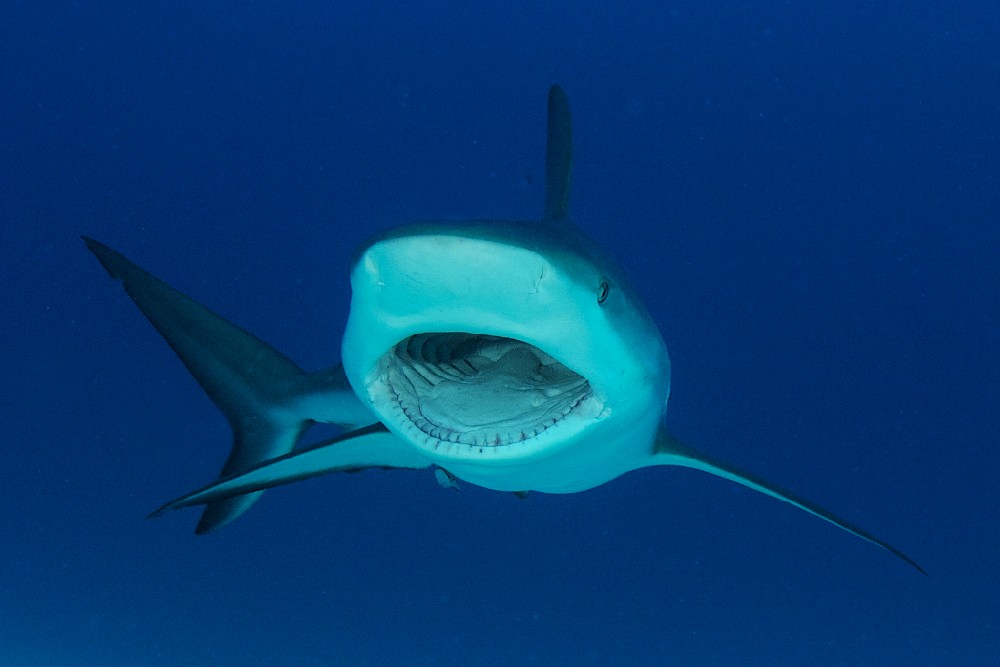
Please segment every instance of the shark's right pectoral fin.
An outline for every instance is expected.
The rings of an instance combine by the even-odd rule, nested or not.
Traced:
[[[295,451],[264,462],[240,473],[220,479],[207,486],[167,503],[152,513],[150,517],[158,516],[168,510],[220,502],[281,485],[335,472],[355,472],[371,468],[390,469],[424,469],[432,463],[415,449],[388,431],[380,422]]]

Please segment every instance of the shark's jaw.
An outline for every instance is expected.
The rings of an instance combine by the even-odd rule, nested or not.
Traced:
[[[405,430],[411,442],[440,454],[460,458],[524,456],[541,451],[548,442],[563,441],[586,428],[605,408],[595,396],[587,379],[542,350],[525,341],[499,336],[460,332],[435,332],[410,335],[382,355],[367,387],[378,413],[386,415],[397,427]]]
[[[342,363],[353,387],[389,429],[453,473],[487,487],[514,490],[576,490],[602,483],[626,471],[631,460],[619,447],[650,445],[652,433],[636,434],[635,429],[655,430],[669,391],[669,363],[658,331],[610,265],[593,256],[572,231],[529,223],[470,222],[410,225],[376,239],[359,251],[352,272],[352,308],[343,342]],[[572,449],[581,471],[554,474],[543,463],[558,464],[559,453]],[[619,465],[589,464],[587,458],[624,462]]]

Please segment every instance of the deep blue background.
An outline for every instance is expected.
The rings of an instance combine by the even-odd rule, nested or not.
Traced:
[[[1,283],[0,665],[350,665],[373,664],[993,665],[1000,663],[1000,433],[1000,48],[1000,8],[988,2],[630,2],[618,10],[603,2],[244,3],[200,2],[6,2],[0,12],[0,155]],[[353,247],[379,229],[427,217],[536,217],[541,209],[545,93],[552,81],[563,84],[573,104],[577,156],[572,207],[578,223],[625,266],[665,335],[675,368],[669,424],[678,436],[813,498],[910,552],[931,574],[926,579],[884,552],[789,507],[705,475],[670,468],[641,471],[584,494],[517,498],[464,485],[458,495],[441,490],[429,473],[371,473],[314,480],[271,492],[241,520],[217,534],[196,539],[192,510],[146,522],[146,511],[213,478],[228,448],[229,429],[168,349],[78,241],[81,232],[98,237],[313,369],[335,363],[349,300],[347,269]]]

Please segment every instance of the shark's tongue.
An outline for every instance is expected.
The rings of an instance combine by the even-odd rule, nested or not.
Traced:
[[[540,350],[520,341],[500,337],[447,333],[414,336],[400,343],[383,360],[386,381],[405,417],[423,433],[444,441],[496,446],[529,439],[564,418],[591,392],[585,379]]]

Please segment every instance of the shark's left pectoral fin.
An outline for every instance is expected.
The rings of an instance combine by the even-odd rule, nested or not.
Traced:
[[[158,516],[168,510],[211,503],[317,476],[338,472],[354,472],[371,468],[394,469],[420,469],[430,467],[430,462],[414,448],[389,432],[382,424],[378,423],[337,436],[264,462],[244,472],[221,479],[207,486],[169,502],[152,513],[150,517]]]
[[[925,575],[928,574],[914,560],[893,546],[821,507],[763,479],[729,464],[708,456],[681,442],[661,428],[654,447],[653,465],[676,465],[701,470],[732,481],[792,505],[824,520],[850,533],[887,550]]]

